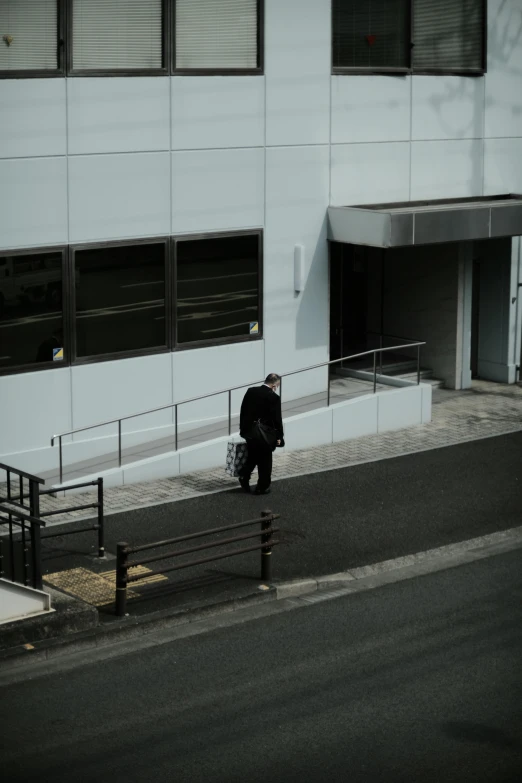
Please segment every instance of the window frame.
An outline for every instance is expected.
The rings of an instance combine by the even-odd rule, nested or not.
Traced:
[[[355,68],[334,66],[334,49],[333,45],[334,35],[334,20],[333,5],[336,0],[332,0],[331,5],[331,75],[448,75],[476,77],[484,76],[487,72],[487,44],[488,0],[480,0],[482,4],[482,50],[481,67],[476,69],[435,68],[429,69],[415,68],[413,64],[413,54],[415,46],[414,33],[415,0],[408,0],[409,12],[410,46],[409,61],[409,67],[353,67]]]
[[[264,21],[265,17],[264,0],[257,0],[257,60],[258,64],[256,68],[207,68],[203,69],[181,68],[176,68],[176,22],[177,0],[171,0],[171,15],[170,28],[172,45],[171,60],[171,74],[177,76],[227,76],[250,75],[264,75]]]
[[[64,359],[58,362],[34,362],[6,367],[0,367],[0,377],[29,372],[36,372],[53,369],[54,370],[72,365],[72,358],[70,334],[70,322],[68,302],[69,283],[68,266],[68,246],[61,244],[50,246],[9,249],[0,249],[0,258],[35,255],[43,255],[47,253],[61,253],[62,285],[62,327],[64,339]]]
[[[66,71],[66,6],[67,0],[55,0],[57,8],[57,49],[56,53],[57,61],[57,67],[55,70],[43,69],[30,69],[0,70],[0,79],[50,78],[64,78]]]
[[[263,340],[264,318],[263,278],[264,256],[264,229],[248,229],[246,230],[211,232],[172,236],[171,240],[172,250],[171,249],[172,285],[171,299],[173,306],[171,312],[172,323],[171,327],[172,343],[173,352],[192,350],[200,348]],[[257,236],[258,260],[258,319],[259,329],[258,334],[253,335],[213,338],[185,343],[177,343],[177,250],[179,242],[241,237],[243,236]]]
[[[70,364],[76,366],[167,353],[171,352],[171,317],[172,311],[170,269],[170,247],[169,236],[147,238],[119,240],[93,243],[86,242],[69,245],[70,274],[69,281],[70,331]],[[77,357],[77,338],[75,325],[77,316],[76,303],[76,278],[75,257],[76,251],[103,249],[113,247],[132,247],[153,244],[164,245],[165,295],[165,345],[150,348],[136,349]]]
[[[74,69],[73,64],[73,0],[60,0],[67,3],[66,24],[66,75],[74,77],[106,77],[153,76],[168,76],[170,59],[170,0],[161,0],[162,8],[162,68],[114,69]]]

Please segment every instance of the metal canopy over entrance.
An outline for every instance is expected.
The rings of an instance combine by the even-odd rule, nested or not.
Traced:
[[[385,248],[475,240],[522,235],[522,195],[510,194],[497,196],[463,199],[419,201],[328,208],[329,239],[336,242]]]

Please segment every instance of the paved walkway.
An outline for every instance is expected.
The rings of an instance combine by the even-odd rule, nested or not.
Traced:
[[[510,433],[522,430],[522,385],[510,386],[475,380],[472,389],[459,392],[441,389],[433,390],[433,421],[429,424],[350,440],[335,444],[287,453],[275,453],[273,479],[277,480],[370,462]],[[237,486],[237,480],[228,476],[221,468],[143,483],[107,489],[105,493],[105,513],[110,514],[226,491]],[[90,502],[93,496],[90,492],[62,498],[42,497],[42,511]],[[57,515],[48,521],[48,526],[94,516],[83,511]]]

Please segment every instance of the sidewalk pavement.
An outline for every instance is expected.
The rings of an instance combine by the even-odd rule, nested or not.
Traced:
[[[433,411],[432,422],[428,424],[354,439],[335,444],[291,452],[275,452],[274,458],[273,481],[400,456],[522,430],[522,385],[504,385],[483,381],[474,381],[472,389],[463,391],[435,389],[433,393]],[[106,489],[104,493],[104,509],[106,515],[226,491],[237,486],[237,481],[226,474],[223,467],[144,483]],[[63,498],[43,497],[40,511],[57,510],[62,507],[91,502],[94,491]],[[87,517],[84,511],[56,515],[48,520],[48,526]]]
[[[522,388],[477,384],[468,393],[443,392],[437,395],[432,424],[301,452],[281,455],[277,460],[272,495],[258,497],[244,494],[222,470],[108,491],[112,512],[106,521],[107,560],[95,559],[96,536],[93,531],[43,541],[43,563],[45,584],[98,608],[101,625],[121,628],[113,613],[116,543],[123,540],[138,545],[256,518],[267,508],[280,515],[278,544],[273,551],[273,582],[312,578],[354,569],[519,527],[522,523]],[[258,551],[176,572],[163,571],[173,562],[155,561],[150,567],[161,572],[151,580],[133,584],[128,604],[130,623],[171,612],[211,611],[216,604],[228,611],[261,594]],[[64,531],[86,525],[70,518],[65,524]]]

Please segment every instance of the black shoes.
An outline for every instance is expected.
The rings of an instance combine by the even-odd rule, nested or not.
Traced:
[[[246,493],[250,493],[251,489],[250,491],[249,479],[240,476],[239,478],[239,482],[242,488]]]
[[[265,495],[270,494],[271,490],[269,489],[263,490],[259,490],[257,487],[254,491],[254,494],[257,495]]]

